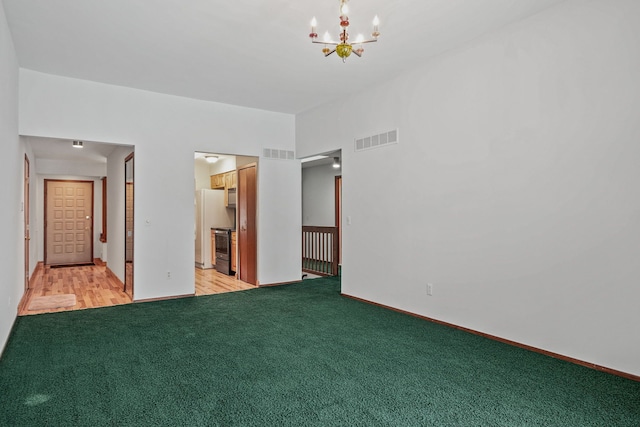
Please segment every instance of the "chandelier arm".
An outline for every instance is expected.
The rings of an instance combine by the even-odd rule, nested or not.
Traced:
[[[377,39],[369,39],[371,40],[356,41],[347,44],[356,45],[365,44],[370,43],[377,42]],[[335,46],[340,45],[338,44],[342,44],[338,42],[332,42],[318,41],[312,40],[313,45],[314,44],[321,44]]]
[[[335,50],[337,49],[334,49],[324,55],[326,57],[327,57],[337,51]]]
[[[317,44],[322,44],[336,46],[340,44],[341,43],[336,42],[332,42],[318,41],[312,40],[312,43]]]

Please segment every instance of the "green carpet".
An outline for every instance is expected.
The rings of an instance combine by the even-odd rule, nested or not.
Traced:
[[[465,426],[640,426],[640,383],[581,367],[494,341],[339,296],[340,278],[321,278],[296,284],[227,294],[18,318],[0,365],[0,426],[13,426]]]

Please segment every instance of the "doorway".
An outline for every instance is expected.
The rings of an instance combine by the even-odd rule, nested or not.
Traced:
[[[257,167],[258,158],[250,156],[231,155],[207,152],[194,152],[195,197],[194,235],[195,249],[195,294],[198,296],[229,292],[254,288],[257,284],[257,254],[253,260],[245,260],[245,269],[252,270],[252,274],[246,275],[246,270],[241,270],[240,256],[244,249],[240,239],[240,205],[239,198],[240,192],[238,178],[241,169],[252,166]],[[226,251],[230,252],[228,262],[230,268],[224,268],[224,262],[218,266],[216,252],[222,254],[224,250],[217,251],[214,229],[230,231],[230,244]],[[254,201],[251,215],[255,218],[256,203]],[[248,282],[246,278],[253,279],[253,282]],[[253,246],[257,248],[254,240]]]
[[[45,198],[45,205],[44,226],[45,230],[44,243],[44,265],[60,265],[93,264],[93,181],[56,180],[46,179],[44,192]]]
[[[130,153],[125,159],[125,273],[124,292],[133,300],[134,298],[134,278],[133,274],[134,270],[134,153]]]
[[[302,277],[307,278],[329,275],[340,275],[341,271],[342,257],[342,161],[341,149],[316,155],[301,159],[302,167]]]
[[[98,307],[131,302],[131,298],[123,292],[125,275],[122,269],[124,263],[123,240],[113,239],[118,248],[111,251],[111,259],[107,261],[106,244],[107,199],[106,178],[102,182],[102,205],[97,179],[115,172],[113,182],[120,182],[117,192],[110,189],[109,197],[114,197],[112,206],[115,211],[109,213],[116,230],[120,238],[124,237],[125,212],[122,206],[125,188],[121,181],[124,176],[124,157],[134,151],[134,146],[84,141],[82,151],[73,146],[71,140],[39,137],[25,137],[25,142],[30,149],[25,151],[23,172],[24,258],[24,280],[25,292],[21,303],[26,312],[29,305],[29,298],[61,293],[75,293],[78,304],[76,308]],[[89,183],[93,184],[87,192],[90,196],[83,203],[87,213],[77,218],[79,212],[63,213],[62,218],[67,224],[62,223],[62,244],[67,238],[78,240],[77,228],[86,229],[87,235],[85,242],[86,257],[71,261],[57,261],[53,258],[54,252],[51,248],[56,239],[53,235],[55,214],[47,210],[47,199],[53,200],[52,183],[64,180]],[[58,165],[46,166],[46,175],[37,169],[41,160],[51,160],[66,159]],[[31,197],[37,197],[41,204],[31,203]],[[91,171],[87,173],[75,174],[74,170]],[[85,227],[77,227],[81,219],[85,222]],[[100,234],[100,216],[102,212],[102,234]],[[116,162],[118,166],[108,167],[110,162]],[[35,261],[39,261],[36,269]]]

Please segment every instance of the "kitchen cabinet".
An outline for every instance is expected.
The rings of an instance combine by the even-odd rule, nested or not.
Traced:
[[[217,174],[210,177],[212,189],[224,189],[224,200],[225,206],[230,207],[234,207],[236,203],[229,204],[229,190],[235,190],[237,186],[237,170],[233,170],[228,172]]]
[[[224,189],[225,187],[225,174],[217,174],[215,175],[211,175],[211,188],[214,189]]]
[[[228,172],[217,174],[210,177],[212,189],[235,189],[237,186],[237,172],[234,170]]]
[[[226,174],[226,188],[231,189],[235,189],[237,186],[237,173],[234,169],[234,171],[231,171]]]
[[[231,270],[234,272],[236,272],[237,251],[236,253],[237,247],[236,232],[232,230],[231,235]]]

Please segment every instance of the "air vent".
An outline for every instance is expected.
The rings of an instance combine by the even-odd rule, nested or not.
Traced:
[[[290,150],[286,150],[269,148],[263,148],[263,157],[269,159],[290,160],[295,160],[295,155],[294,151]]]
[[[396,144],[399,142],[398,133],[398,128],[390,131],[379,134],[356,139],[354,145],[355,151],[360,151],[387,146],[392,144]]]

